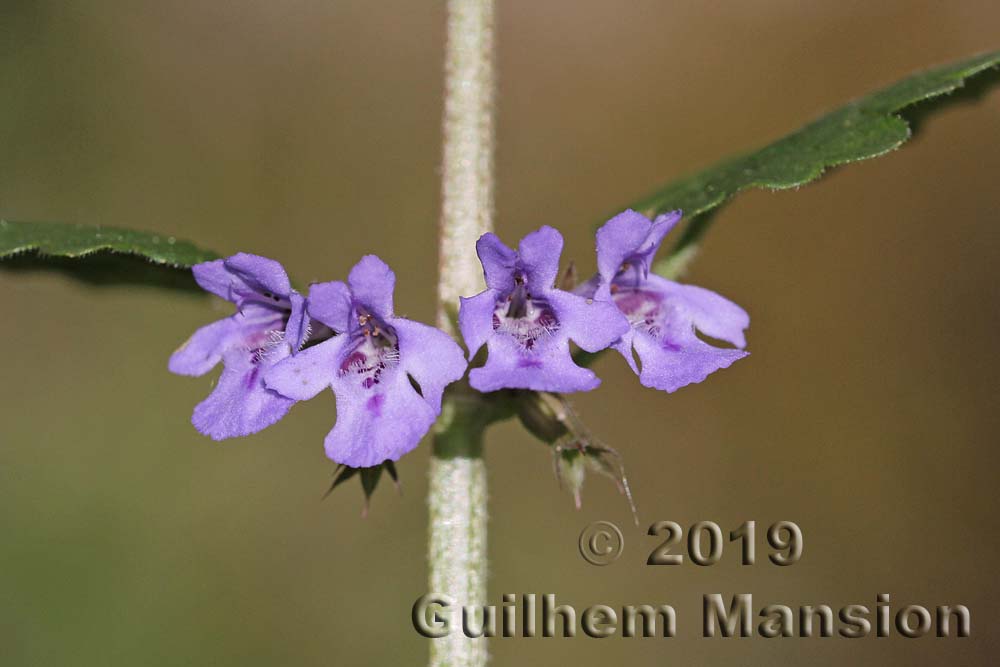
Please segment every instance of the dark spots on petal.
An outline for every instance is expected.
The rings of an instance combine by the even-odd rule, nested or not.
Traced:
[[[557,325],[557,321],[553,312],[547,309],[543,309],[536,319],[537,324],[541,327],[548,328]]]
[[[385,399],[384,394],[375,394],[368,399],[366,403],[366,409],[376,417],[381,415],[381,409]]]
[[[248,390],[253,388],[256,384],[259,376],[260,366],[255,363],[251,370],[245,375],[246,387]]]
[[[543,364],[539,359],[531,357],[520,357],[518,360],[518,368],[541,368]]]
[[[343,378],[350,378],[351,383],[363,390],[370,390],[381,383],[386,373],[399,362],[399,352],[398,345],[392,342],[381,332],[372,333],[367,331],[355,333],[356,342],[352,351],[344,357],[339,366],[338,375]]]
[[[671,352],[679,352],[682,350],[682,346],[675,343],[668,339],[664,338],[661,341],[661,347],[665,350]]]
[[[259,294],[264,297],[264,299],[272,301],[279,304],[282,300],[282,298],[275,294],[269,291],[264,291]]]
[[[357,350],[346,356],[340,366],[341,374],[350,372],[353,370],[363,369],[367,361],[367,356],[363,353]]]

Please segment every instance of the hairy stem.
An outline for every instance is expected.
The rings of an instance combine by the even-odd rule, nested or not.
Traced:
[[[475,241],[484,233],[492,230],[493,205],[494,103],[494,71],[493,0],[448,0],[448,39],[445,68],[444,148],[438,294],[439,298],[438,325],[454,334],[454,325],[448,309],[456,307],[460,296],[469,296],[483,289],[482,270],[474,251]]]
[[[483,605],[486,597],[487,531],[487,488],[485,463],[481,456],[483,426],[469,421],[458,414],[460,410],[453,401],[446,404],[440,421],[435,430],[435,451],[431,461],[429,495],[429,516],[430,520],[429,553],[430,565],[429,592],[450,596],[458,606]],[[430,664],[434,667],[480,667],[486,664],[487,650],[485,639],[468,639],[458,627],[453,627],[451,635],[431,641]]]
[[[474,250],[476,239],[492,229],[493,204],[494,102],[494,0],[449,0],[445,73],[444,147],[437,320],[439,327],[457,336],[454,314],[460,296],[469,296],[483,290],[483,274]],[[485,466],[481,455],[484,420],[478,416],[475,401],[469,406],[461,393],[449,392],[434,434],[434,451],[430,468],[429,592],[453,597],[458,605],[484,605],[486,596],[487,493]],[[488,658],[484,639],[469,639],[460,631],[431,642],[431,667],[482,667]]]

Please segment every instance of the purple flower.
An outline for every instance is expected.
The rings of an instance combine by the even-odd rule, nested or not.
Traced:
[[[477,241],[477,252],[484,269],[487,289],[475,296],[461,299],[459,323],[471,359],[485,342],[489,350],[485,366],[470,371],[470,385],[479,391],[488,392],[506,388],[516,388],[558,392],[589,391],[601,383],[592,371],[576,366],[571,357],[569,343],[571,339],[585,351],[594,352],[604,349],[629,331],[628,323],[610,301],[581,296],[554,288],[564,239],[555,229],[545,226],[523,238],[516,253],[490,232]]]
[[[208,397],[195,408],[191,421],[198,431],[217,440],[252,434],[280,420],[295,401],[265,387],[263,380],[263,371],[298,350],[307,335],[303,297],[293,290],[282,266],[277,261],[254,255],[241,253],[225,259],[202,263],[193,267],[194,278],[203,289],[236,304],[237,313],[201,328],[171,356],[168,369],[176,374],[201,376],[223,361],[224,369],[216,387]]]
[[[578,293],[599,299],[611,298],[631,324],[631,328],[613,347],[623,355],[644,386],[672,392],[686,385],[700,382],[713,372],[726,367],[746,355],[744,331],[749,325],[749,316],[742,308],[713,292],[699,287],[679,284],[650,273],[652,261],[664,237],[681,219],[681,211],[662,214],[653,222],[635,211],[627,210],[609,221],[597,231],[598,275],[579,287]],[[716,347],[701,340],[695,332],[730,343],[738,349]],[[640,372],[633,355],[633,348],[641,363]]]
[[[271,368],[265,379],[268,387],[297,401],[315,397],[324,387],[331,387],[336,395],[337,421],[325,440],[326,453],[333,461],[355,468],[375,466],[387,460],[396,460],[415,447],[440,413],[443,388],[462,377],[467,365],[460,347],[441,330],[393,315],[394,274],[380,258],[369,254],[352,269],[346,285],[337,281],[311,285],[307,309],[312,318],[330,327],[337,334],[329,340],[307,348]]]

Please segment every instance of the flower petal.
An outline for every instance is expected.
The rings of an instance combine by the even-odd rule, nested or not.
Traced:
[[[670,233],[681,220],[683,216],[683,211],[678,209],[658,215],[653,221],[653,225],[649,236],[640,252],[644,253],[652,252],[649,258],[651,260],[662,243],[663,238]]]
[[[310,316],[334,330],[341,333],[348,331],[350,327],[351,312],[352,308],[350,290],[345,283],[338,281],[315,283],[310,286],[307,307]]]
[[[286,299],[291,291],[291,286],[288,276],[281,264],[274,260],[256,255],[245,253],[239,253],[224,260],[225,267],[234,273],[256,292],[260,294],[269,293]]]
[[[203,289],[224,299],[239,304],[249,298],[270,302],[276,297],[280,299],[287,299],[291,289],[286,273],[278,262],[259,256],[240,253],[229,258],[200,263],[191,268],[196,281]]]
[[[243,309],[232,316],[205,326],[199,329],[172,355],[168,365],[170,371],[178,374],[198,376],[207,372],[223,359],[228,351],[235,348],[245,349],[255,347],[267,339],[270,332],[278,332],[282,330],[285,311],[262,303],[250,302],[245,305]]]
[[[171,355],[167,368],[177,375],[200,376],[212,369],[221,361],[225,351],[240,341],[240,326],[236,317],[228,317],[200,328]]]
[[[641,275],[644,278],[663,239],[681,219],[681,211],[675,211],[658,216],[654,222],[634,210],[627,210],[612,218],[599,229],[596,236],[598,269],[606,284],[613,280],[625,261],[630,259],[639,260]]]
[[[232,285],[236,279],[230,271],[226,268],[222,259],[197,264],[192,267],[192,273],[198,285],[204,290],[229,301],[235,301]],[[241,286],[248,291],[246,284],[241,282]]]
[[[712,291],[696,286],[676,283],[652,274],[646,284],[660,291],[667,296],[665,303],[682,312],[701,332],[710,337],[726,341],[740,348],[746,347],[744,331],[749,325],[749,316],[745,310],[731,301]]]
[[[463,351],[451,337],[439,329],[403,318],[392,318],[389,323],[397,333],[400,363],[404,371],[412,376],[419,385],[423,397],[431,406],[436,414],[440,414],[442,393],[447,385],[462,378],[465,372],[467,364]]]
[[[330,387],[338,371],[348,336],[340,335],[303,350],[275,364],[264,373],[264,381],[267,387],[284,396],[298,401],[311,399],[326,387]]]
[[[507,246],[494,233],[485,233],[477,240],[476,247],[477,254],[483,267],[485,280],[487,287],[505,293],[510,292],[514,287],[513,275],[516,266],[517,254]]]
[[[735,361],[748,355],[744,350],[716,348],[700,340],[692,333],[689,339],[680,341],[668,338],[656,339],[643,331],[636,331],[632,341],[641,363],[640,382],[645,386],[671,392],[689,384],[701,382],[712,372],[728,367]]]
[[[393,307],[393,296],[395,281],[395,275],[385,262],[375,255],[365,255],[352,269],[348,278],[348,283],[355,303],[359,303],[372,310],[374,314],[382,318],[392,317]]]
[[[520,242],[518,252],[521,265],[527,274],[528,288],[533,295],[540,296],[549,290],[553,289],[559,272],[559,263],[563,245],[563,237],[557,230],[549,226],[544,226],[537,230],[527,235]]]
[[[306,299],[293,289],[289,297],[291,309],[285,329],[284,338],[289,347],[289,351],[294,354],[304,345],[309,335],[309,321],[306,310]]]
[[[470,298],[460,297],[459,327],[468,350],[470,360],[474,357],[481,347],[494,334],[493,323],[493,315],[496,309],[496,305],[501,293],[494,289],[488,289]]]
[[[470,370],[470,386],[482,392],[489,392],[507,388],[569,393],[579,391],[589,391],[599,386],[600,381],[592,371],[579,367],[572,360],[566,336],[554,336],[537,346],[530,354],[507,336],[495,335],[488,340],[489,355],[485,366]]]
[[[598,301],[560,290],[551,290],[546,297],[554,310],[562,331],[580,347],[588,352],[597,352],[606,348],[631,330],[630,324],[614,303],[607,301]]]
[[[193,410],[192,422],[198,431],[217,440],[248,435],[257,432],[278,421],[288,412],[295,401],[266,388],[263,383],[263,362],[255,364],[251,361],[251,353],[245,350],[230,350],[224,357],[225,368],[213,392]]]
[[[368,390],[360,391],[357,384],[338,380],[334,382],[337,406],[337,422],[325,439],[326,455],[334,461],[352,467],[370,467],[388,460],[396,460],[417,446],[436,419],[435,411],[413,388],[401,368],[394,372],[383,375],[385,381]]]
[[[637,365],[633,351],[633,340],[636,333],[634,329],[630,328],[631,329],[610,347],[615,350],[623,356],[631,369],[636,375],[640,375],[640,370]]]

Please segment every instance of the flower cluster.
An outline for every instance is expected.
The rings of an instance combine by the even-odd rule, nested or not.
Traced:
[[[651,221],[630,209],[608,221],[597,233],[597,274],[570,292],[556,287],[563,238],[548,225],[526,236],[514,251],[493,234],[481,236],[476,246],[487,288],[477,295],[461,299],[458,322],[469,356],[443,331],[393,314],[394,273],[380,258],[369,254],[354,266],[345,282],[314,283],[305,297],[293,289],[284,268],[273,260],[244,253],[194,266],[194,277],[202,288],[236,305],[235,314],[199,329],[170,359],[169,369],[178,374],[200,376],[222,362],[223,372],[212,393],[195,408],[192,421],[197,430],[217,440],[252,434],[280,420],[295,402],[310,399],[328,386],[335,393],[338,417],[324,444],[330,459],[351,468],[366,468],[397,460],[416,446],[440,414],[445,387],[464,378],[468,364],[485,345],[486,363],[469,371],[468,385],[481,392],[516,389],[564,393],[593,390],[601,383],[594,372],[573,362],[570,341],[589,353],[611,348],[622,354],[643,385],[670,392],[696,382],[746,356],[744,333],[750,322],[745,310],[711,291],[666,280],[649,271],[662,240],[681,218],[679,210]],[[699,337],[698,333],[734,346],[718,348]]]

